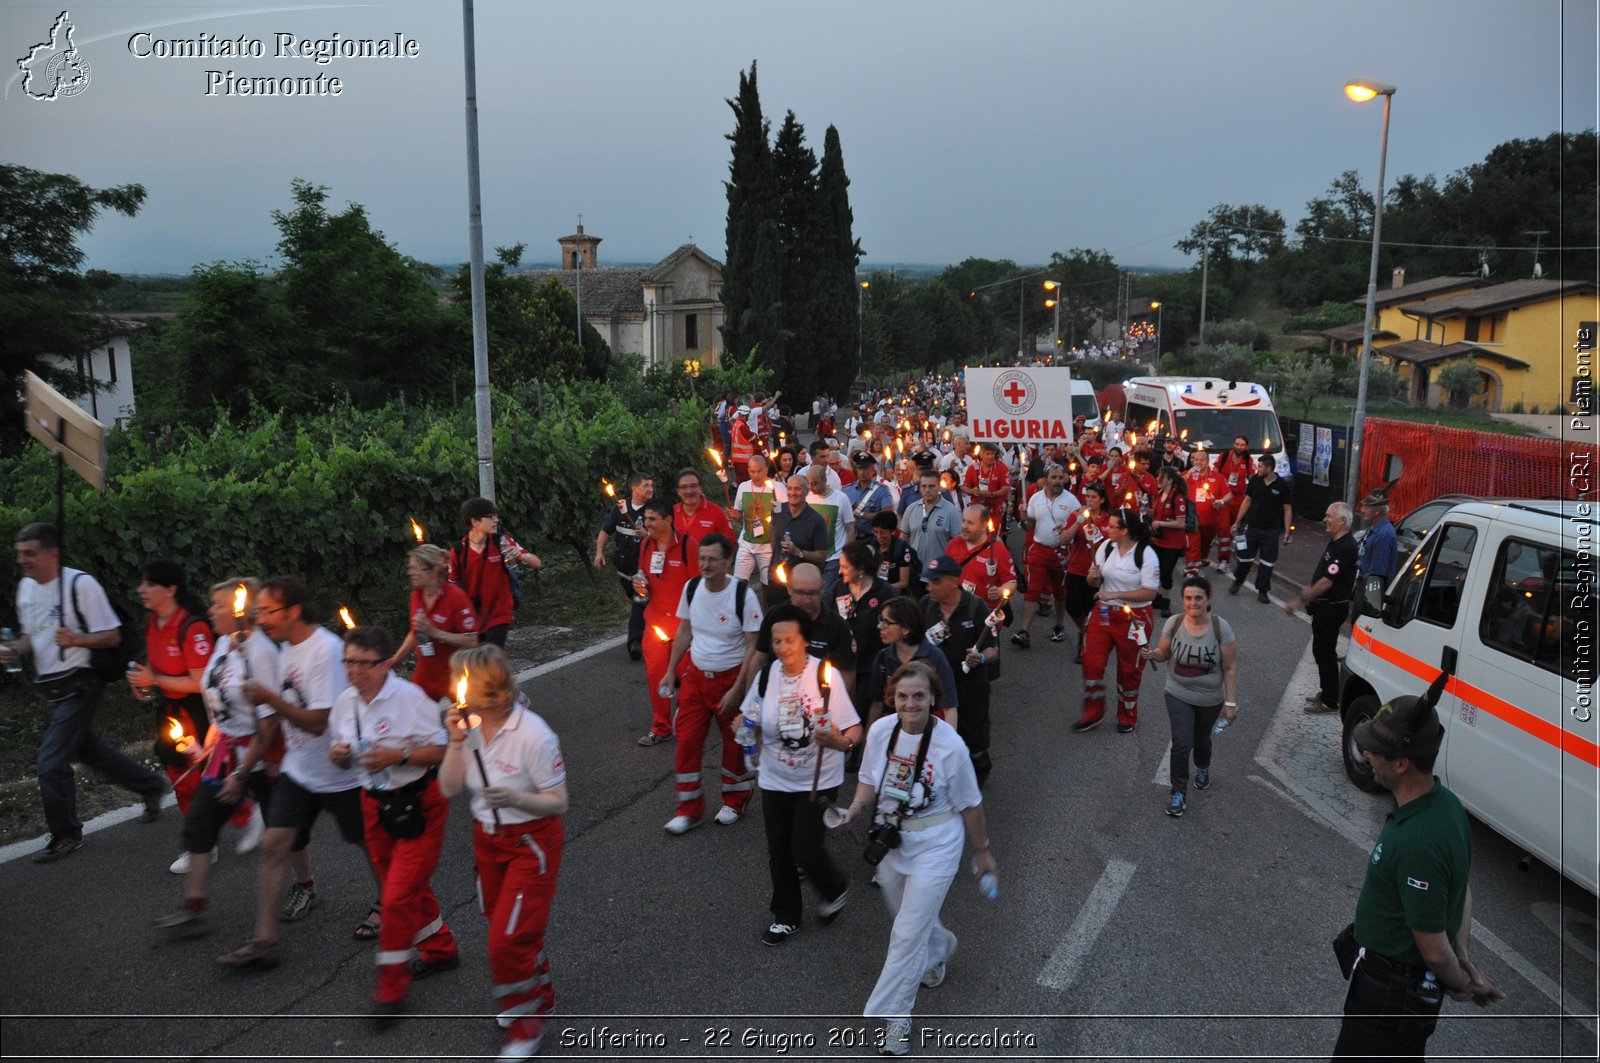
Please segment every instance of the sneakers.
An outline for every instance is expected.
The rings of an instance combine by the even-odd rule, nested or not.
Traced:
[[[884,1038],[879,1050],[882,1055],[902,1056],[909,1054],[911,1025],[910,1020],[897,1018],[886,1021],[884,1028]]]
[[[186,875],[190,869],[192,861],[193,854],[185,851],[169,865],[169,872],[175,875]],[[219,849],[213,849],[208,855],[214,864],[220,855]]]
[[[1238,596],[1245,583],[1241,580],[1235,579],[1229,586],[1228,593],[1233,596]]]
[[[297,883],[291,883],[280,912],[280,917],[285,921],[291,922],[301,920],[320,904],[320,898],[314,889],[308,890]]]
[[[216,961],[219,965],[234,969],[271,969],[277,967],[281,960],[279,943],[275,942],[263,942],[253,939],[233,951],[217,957]]]
[[[162,807],[162,803],[167,791],[164,785],[161,789],[145,793],[143,796],[144,808],[137,820],[141,823],[153,823],[158,821]]]
[[[1231,574],[1231,569],[1227,564],[1220,562],[1215,565],[1214,571],[1217,575],[1226,575]]]
[[[235,846],[236,855],[245,855],[258,847],[264,832],[264,821],[259,805],[252,805],[250,818]]]
[[[743,815],[742,810],[737,809],[730,805],[724,804],[714,817],[714,822],[720,825],[730,825],[736,823]]]
[[[1025,649],[1031,647],[1031,634],[1026,630],[1020,630],[1013,634],[1011,640],[1012,644],[1021,649]]]
[[[45,848],[41,849],[32,856],[32,862],[39,864],[51,863],[59,860],[82,848],[83,842],[81,835],[72,837],[61,835],[51,835]]]
[[[1060,643],[1066,641],[1067,635],[1064,626],[1054,626],[1049,640],[1053,643]]]
[[[831,924],[845,907],[848,900],[848,888],[831,901],[824,901],[819,905],[818,910],[820,921],[825,925]]]
[[[1084,733],[1096,727],[1103,721],[1104,717],[1093,719],[1094,720],[1081,719],[1073,724],[1071,728],[1074,733]]]
[[[1180,792],[1172,792],[1166,811],[1167,816],[1174,817],[1181,817],[1184,813],[1186,809],[1186,798],[1184,794]]]
[[[1136,729],[1136,725],[1132,724],[1118,723],[1116,729],[1119,734],[1126,734],[1134,732]]]
[[[782,944],[799,931],[797,926],[774,922],[761,937],[763,944],[774,947]]]
[[[648,747],[657,745],[670,740],[672,736],[669,734],[658,734],[652,730],[647,732],[639,738],[637,744],[642,747]]]
[[[419,957],[411,960],[409,966],[413,980],[422,980],[435,974],[457,969],[460,965],[459,956],[453,955],[432,961]]]
[[[665,824],[664,828],[667,833],[675,835],[681,835],[702,824],[703,820],[698,818],[693,818],[683,815],[676,815]]]
[[[1202,790],[1209,788],[1210,782],[1210,775],[1209,768],[1197,768],[1194,776],[1194,780],[1196,788]]]
[[[959,943],[953,934],[952,938],[950,950],[945,958],[929,968],[922,974],[921,983],[924,987],[933,988],[938,987],[945,980],[948,960],[954,956]]]
[[[1304,709],[1307,714],[1327,714],[1336,712],[1338,708],[1327,704],[1323,701],[1320,694],[1316,694],[1307,698]]]
[[[153,925],[159,929],[167,931],[174,937],[189,938],[202,936],[216,930],[206,910],[185,907],[156,918]]]

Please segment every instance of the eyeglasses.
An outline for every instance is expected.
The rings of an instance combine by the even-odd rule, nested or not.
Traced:
[[[369,668],[376,667],[383,662],[378,659],[365,659],[343,658],[342,661],[343,665],[348,668]]]
[[[876,622],[878,627],[884,627],[899,626],[897,622],[887,618],[880,617]]]
[[[258,616],[263,615],[281,613],[287,611],[287,607],[272,607],[258,606],[257,610]]]

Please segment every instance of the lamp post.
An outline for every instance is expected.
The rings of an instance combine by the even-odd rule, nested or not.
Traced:
[[[1045,301],[1045,306],[1054,310],[1052,334],[1052,364],[1061,356],[1059,335],[1061,283],[1052,279],[1048,279],[1043,282],[1043,287],[1048,294]]]
[[[1154,362],[1152,366],[1152,372],[1159,372],[1159,365],[1161,354],[1162,322],[1162,312],[1163,304],[1157,300],[1150,303],[1151,309],[1156,309],[1158,316],[1156,338],[1156,348]]]
[[[1346,499],[1352,506],[1357,501],[1369,377],[1372,355],[1372,337],[1374,328],[1375,300],[1380,244],[1383,189],[1391,99],[1396,90],[1396,86],[1365,80],[1347,82],[1344,90],[1349,99],[1359,103],[1382,95],[1384,104],[1380,151],[1372,229],[1372,241],[1358,380],[1358,389],[1349,452],[1349,466],[1347,470]]]
[[[865,292],[870,286],[869,281],[860,281],[858,292],[858,348],[857,369],[859,373],[862,367],[864,330],[864,300]]]

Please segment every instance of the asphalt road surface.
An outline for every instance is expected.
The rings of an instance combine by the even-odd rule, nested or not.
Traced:
[[[1082,681],[1069,644],[1051,645],[1037,622],[1033,649],[1008,652],[994,701],[994,767],[985,801],[1003,892],[989,904],[965,874],[954,883],[943,916],[961,941],[944,986],[919,992],[912,1053],[922,1057],[1257,1059],[1324,1058],[1335,1039],[1344,987],[1328,944],[1352,916],[1368,852],[1389,803],[1346,784],[1338,757],[1337,720],[1299,711],[1314,682],[1307,625],[1274,608],[1223,594],[1216,605],[1240,635],[1242,717],[1217,741],[1211,789],[1192,792],[1187,816],[1165,817],[1167,729],[1159,671],[1147,671],[1138,732],[1072,735]],[[573,801],[549,940],[558,1002],[544,1054],[592,1058],[833,1058],[874,1055],[878,1024],[859,1017],[884,955],[890,921],[851,838],[833,837],[834,853],[854,874],[850,905],[830,928],[808,911],[802,931],[778,949],[763,947],[768,886],[760,815],[671,838],[661,828],[673,811],[672,746],[635,747],[648,717],[642,670],[614,646],[525,682],[531,701],[562,737]],[[150,921],[178,903],[181,882],[165,870],[179,850],[175,811],[152,827],[128,821],[90,834],[82,852],[48,867],[14,857],[0,866],[1,1042],[5,1056],[40,1058],[479,1058],[498,1051],[481,918],[476,909],[467,814],[458,800],[435,886],[461,944],[462,967],[413,988],[414,1017],[379,1035],[366,1028],[374,949],[350,937],[374,893],[360,855],[322,821],[313,848],[321,908],[284,930],[285,963],[271,973],[220,971],[212,958],[249,935],[256,859],[225,852],[214,883],[217,935],[167,944]],[[1490,1012],[1448,1002],[1430,1048],[1437,1058],[1594,1056],[1596,901],[1540,865],[1520,871],[1515,847],[1475,823],[1476,958],[1510,994]],[[715,793],[715,744],[706,759],[707,792]]]

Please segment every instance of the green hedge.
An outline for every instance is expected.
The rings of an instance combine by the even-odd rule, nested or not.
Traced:
[[[300,573],[310,580],[323,613],[348,603],[362,620],[396,623],[404,615],[404,555],[412,542],[407,516],[423,522],[432,541],[448,546],[460,535],[459,504],[478,492],[475,428],[470,403],[455,411],[337,408],[306,418],[257,411],[248,424],[219,423],[207,433],[175,432],[143,440],[118,431],[112,436],[108,489],[103,497],[68,472],[66,515],[66,563],[95,573],[131,604],[141,561],[163,555],[183,563],[196,590],[234,574]],[[548,559],[569,547],[580,560],[587,557],[609,501],[601,491],[602,476],[623,489],[631,470],[649,471],[664,488],[680,466],[705,466],[709,411],[701,398],[678,399],[631,381],[619,387],[587,384],[524,388],[493,396],[496,492],[504,530]],[[0,503],[0,529],[9,541],[24,523],[55,518],[55,466],[41,448],[33,445],[21,458],[0,465],[8,489]],[[0,616],[14,624],[14,600],[5,593]]]

